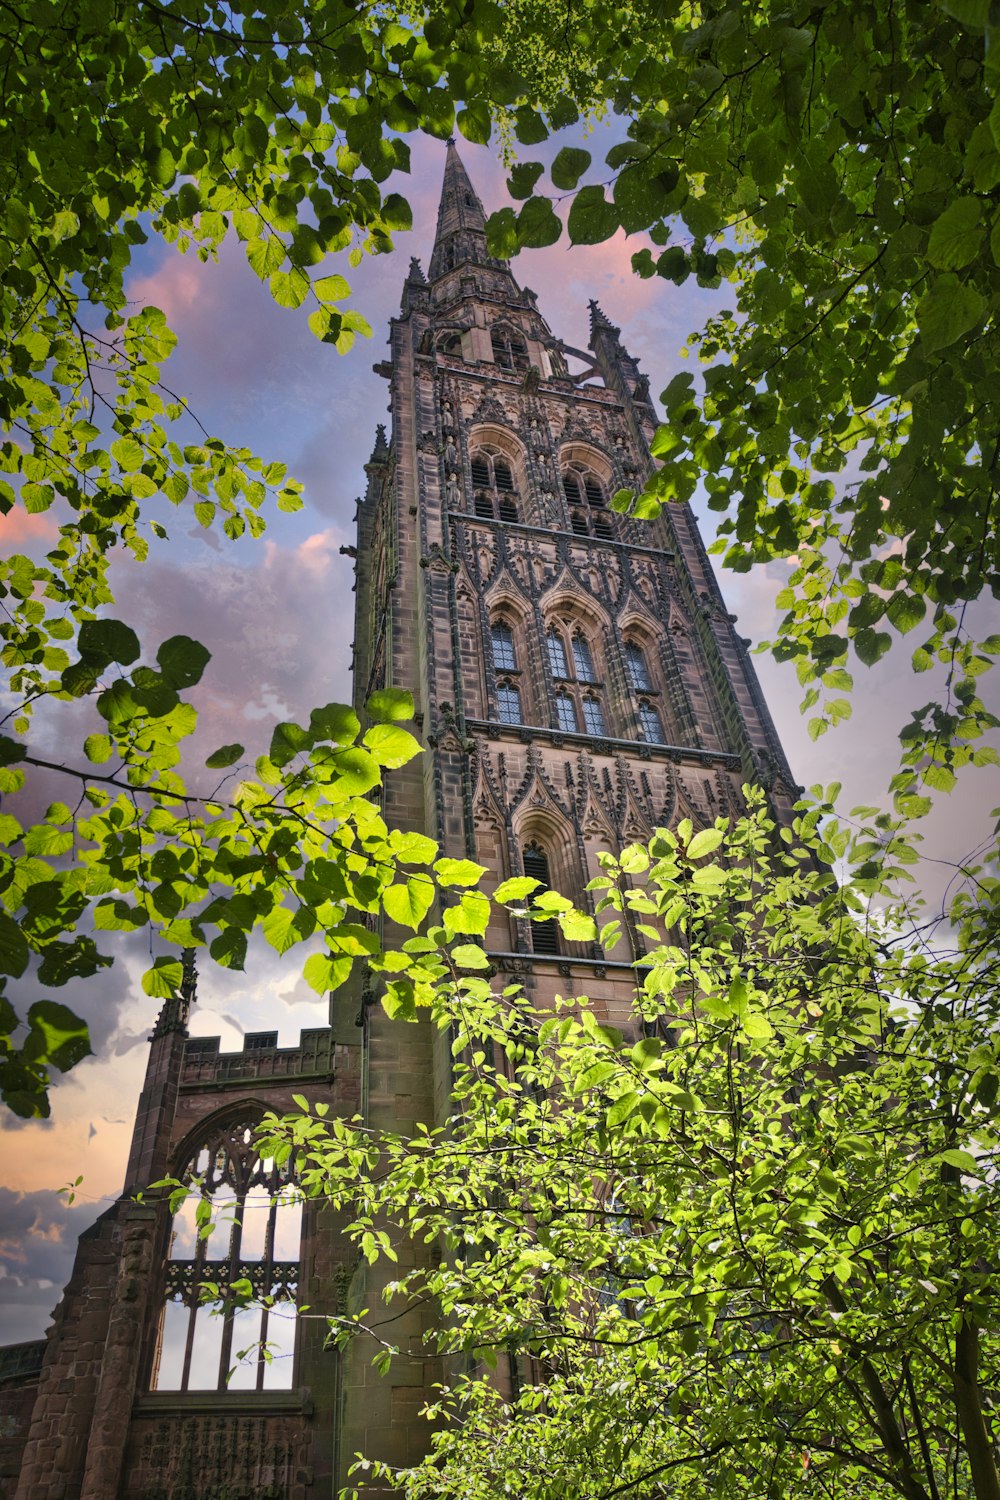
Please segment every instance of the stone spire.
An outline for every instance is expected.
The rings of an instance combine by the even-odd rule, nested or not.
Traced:
[[[486,216],[482,203],[474,189],[452,138],[448,141],[446,159],[433,253],[429,265],[431,282],[462,263],[497,265],[497,261],[487,253],[485,232]]]
[[[188,1023],[191,1009],[196,1001],[197,977],[195,950],[189,947],[182,952],[182,981],[178,994],[167,998],[162,1006],[151,1037],[154,1040],[176,1032],[186,1039],[188,1032]]]
[[[591,299],[588,304],[590,312],[590,323],[591,347],[593,347],[593,339],[599,330],[612,333],[617,339],[620,335],[620,329],[613,325],[600,307],[596,300]]]

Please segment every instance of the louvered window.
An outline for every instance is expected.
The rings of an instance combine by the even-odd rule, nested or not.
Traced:
[[[582,499],[579,484],[575,474],[568,473],[563,475],[563,487],[566,498],[572,505],[579,505]]]
[[[505,496],[498,501],[498,512],[500,520],[505,522],[516,523],[519,518],[517,506],[515,502],[510,498]]]
[[[532,842],[524,848],[522,856],[525,875],[538,880],[540,884],[533,893],[534,898],[550,888],[548,860],[544,852],[537,843]],[[558,926],[554,918],[543,921],[531,923],[532,948],[535,953],[554,954],[559,952]]]
[[[479,491],[475,494],[474,501],[474,509],[477,516],[483,518],[493,518],[493,504],[491,496],[487,493]]]
[[[508,465],[501,461],[495,460],[493,465],[495,485],[499,491],[513,491],[512,473]]]
[[[488,460],[480,455],[474,455],[471,461],[472,482],[474,486],[488,488],[492,485]]]

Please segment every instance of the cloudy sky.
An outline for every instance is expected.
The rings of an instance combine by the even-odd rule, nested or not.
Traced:
[[[411,178],[398,184],[413,204],[414,228],[392,256],[369,260],[355,271],[339,264],[376,334],[343,358],[311,337],[305,315],[277,309],[233,242],[213,265],[150,246],[129,283],[133,299],[161,307],[181,342],[167,374],[211,433],[285,464],[305,485],[306,508],[295,516],[271,515],[263,540],[233,543],[198,528],[187,508],[157,513],[170,532],[169,544],[154,545],[147,565],[118,565],[118,614],[133,623],[151,657],[161,639],[180,631],[206,642],[214,655],[197,698],[204,750],[237,739],[257,753],[277,719],[301,719],[315,704],[349,698],[349,646],[353,633],[352,570],[339,548],[353,541],[353,516],[377,422],[386,420],[387,384],[370,367],[384,357],[389,318],[396,313],[410,254],[429,258],[444,158],[443,143],[413,137]],[[40,1337],[70,1269],[76,1236],[119,1191],[153,1012],[137,981],[148,960],[140,939],[131,939],[110,971],[64,994],[91,1022],[96,1055],[73,1070],[54,1091],[52,1121],[23,1123],[0,1115],[3,1137],[0,1200],[0,1343]],[[556,336],[584,348],[589,334],[588,299],[595,296],[659,391],[685,363],[680,352],[686,335],[728,295],[635,278],[629,259],[646,240],[620,234],[604,245],[525,252],[513,268],[522,285],[531,285]],[[894,762],[894,733],[907,714],[908,655],[861,674],[853,723],[813,745],[806,736],[794,673],[759,658],[760,675],[794,771],[802,783],[841,781],[844,807],[880,799]],[[238,1048],[243,1030],[278,1028],[286,1045],[305,1027],[326,1023],[325,1005],[264,945],[252,949],[245,975],[216,970],[202,975],[193,1030]],[[928,885],[939,890],[948,867],[978,844],[993,822],[985,814],[1000,802],[1000,784],[992,770],[973,774],[927,823]],[[723,576],[723,587],[742,634],[758,640],[773,634],[780,567],[746,577]],[[507,202],[504,167],[489,149],[463,144],[461,153],[489,212]],[[45,549],[57,523],[49,517],[12,514],[0,527],[6,550]],[[39,724],[39,751],[59,749],[66,725]],[[599,163],[613,140],[609,126],[598,125],[586,144]],[[76,1205],[68,1209],[54,1190],[82,1173]]]

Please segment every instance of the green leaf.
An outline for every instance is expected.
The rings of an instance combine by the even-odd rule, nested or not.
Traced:
[[[591,942],[597,939],[597,928],[593,918],[586,914],[575,909],[558,915],[559,925],[563,934],[567,941],[576,942]]]
[[[467,891],[457,905],[447,908],[442,916],[445,928],[450,935],[463,934],[478,936],[485,932],[491,910],[489,900],[477,892]]]
[[[33,1002],[26,1017],[37,1040],[29,1039],[32,1061],[55,1067],[61,1071],[67,1071],[91,1052],[88,1027],[69,1007],[51,1000]]]
[[[84,752],[86,756],[92,763],[101,764],[107,762],[112,754],[112,741],[107,735],[94,734],[86,737],[84,744]]]
[[[571,206],[567,225],[570,241],[574,244],[593,244],[605,241],[613,235],[619,226],[619,219],[613,204],[607,201],[602,187],[596,185],[582,188],[576,195]]]
[[[466,108],[458,110],[456,117],[456,123],[460,132],[466,139],[475,144],[485,145],[489,142],[492,130],[492,123],[489,109],[485,101],[471,101]]]
[[[438,884],[443,887],[464,886],[476,886],[486,873],[484,867],[472,861],[449,858],[441,858],[436,861],[434,869]]]
[[[385,911],[391,920],[414,929],[418,928],[432,905],[434,898],[434,884],[427,876],[408,878],[405,883],[388,887],[382,894],[382,903]]]
[[[313,710],[310,716],[309,732],[315,742],[329,741],[341,745],[352,745],[360,732],[360,723],[354,710],[346,705],[332,703]]]
[[[541,886],[541,882],[533,877],[511,877],[500,884],[493,893],[493,899],[498,902],[521,901]]]
[[[390,834],[390,842],[398,862],[424,865],[431,864],[438,855],[438,844],[433,839],[413,831],[394,830]]]
[[[551,166],[550,173],[554,186],[561,190],[570,190],[576,187],[580,177],[589,167],[592,159],[590,152],[579,148],[563,147],[557,154]]]
[[[970,1152],[959,1149],[949,1149],[939,1153],[936,1159],[941,1162],[956,1168],[965,1175],[981,1178],[983,1174],[983,1167]]]
[[[508,190],[511,196],[516,199],[524,199],[531,196],[535,186],[544,169],[543,164],[539,162],[521,162],[515,164],[507,184]],[[513,213],[510,209],[506,211],[510,214],[513,223]],[[490,233],[489,221],[487,227],[487,233]]]
[[[321,303],[326,303],[341,300],[349,295],[351,289],[349,283],[339,273],[319,278],[313,282],[312,290]]]
[[[183,968],[180,959],[164,958],[156,959],[151,968],[144,973],[142,979],[143,992],[154,998],[170,998],[179,992],[183,979]]]
[[[206,666],[211,659],[211,653],[199,642],[183,635],[176,635],[164,641],[157,652],[157,661],[164,679],[174,689],[186,688],[199,683]]]
[[[268,757],[275,767],[282,768],[298,754],[312,747],[312,733],[295,723],[288,721],[276,725],[273,731],[268,753]]]
[[[986,311],[985,300],[975,287],[961,282],[954,273],[946,273],[936,277],[928,291],[917,306],[916,315],[924,351],[929,354],[948,348],[981,323]]]
[[[904,633],[913,628],[923,619],[926,613],[926,605],[924,599],[912,593],[897,593],[889,601],[886,612],[887,618],[900,633]]]
[[[412,695],[406,690],[395,688],[385,688],[377,691],[370,696],[365,705],[365,711],[369,718],[375,722],[395,722],[413,719],[415,710]]]
[[[969,264],[979,252],[984,232],[980,224],[981,206],[978,198],[966,196],[953,199],[932,226],[928,244],[928,259],[931,265],[941,270],[958,270]]]
[[[549,200],[541,197],[532,197],[526,201],[517,218],[517,234],[519,246],[526,248],[542,248],[558,241],[562,231],[562,226]]]
[[[24,972],[28,964],[30,953],[27,941],[16,922],[0,909],[0,973],[17,978]]]
[[[686,853],[689,859],[699,859],[712,852],[723,842],[723,833],[715,828],[700,830],[693,838],[687,846]]]
[[[297,266],[287,271],[277,270],[270,276],[269,287],[272,297],[279,306],[292,310],[299,308],[305,301],[310,291],[310,280],[306,271]]]
[[[360,747],[352,747],[337,751],[333,757],[333,765],[337,774],[336,792],[351,796],[362,795],[381,784],[380,768],[372,755]]]
[[[139,657],[141,648],[135,632],[123,622],[111,619],[87,620],[81,625],[78,638],[78,648],[82,657],[102,665],[112,662],[129,665]]]
[[[307,959],[303,969],[303,975],[308,985],[317,993],[321,995],[339,988],[350,976],[353,965],[353,958],[333,955],[327,952],[313,954]]]
[[[450,951],[451,960],[459,967],[468,969],[481,970],[490,968],[490,961],[481,947],[471,944],[457,944]]]
[[[394,724],[377,724],[366,732],[363,742],[380,766],[392,769],[398,768],[406,764],[422,751],[422,747],[413,735],[406,730]]]
[[[208,769],[224,769],[233,765],[245,755],[245,749],[243,745],[236,743],[232,743],[222,746],[206,758],[205,764]]]

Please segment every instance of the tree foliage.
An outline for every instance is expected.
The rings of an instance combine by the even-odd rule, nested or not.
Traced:
[[[892,790],[902,813],[925,813],[928,792],[950,789],[960,766],[995,754],[975,741],[996,722],[981,698],[979,680],[1000,648],[1000,636],[975,630],[965,611],[970,600],[1000,594],[997,494],[996,320],[1000,305],[1000,77],[989,6],[976,0],[832,0],[822,5],[663,0],[637,15],[624,5],[584,8],[570,21],[570,46],[585,49],[599,93],[628,124],[628,139],[608,151],[600,183],[577,184],[592,163],[587,151],[562,149],[552,163],[547,197],[541,163],[519,162],[509,186],[524,206],[493,215],[494,246],[504,254],[558,238],[559,220],[543,210],[550,196],[570,199],[566,228],[570,243],[604,242],[618,229],[648,232],[654,244],[632,256],[638,276],[711,287],[732,283],[732,309],[711,318],[690,340],[705,366],[700,376],[679,374],[662,394],[666,419],[652,447],[662,466],[638,499],[623,492],[617,506],[646,517],[702,488],[721,518],[719,550],[726,566],[741,572],[772,559],[793,558],[774,654],[796,662],[814,737],[850,712],[848,660],[875,664],[899,636],[908,636],[917,674],[939,665],[948,688],[913,710]],[[513,125],[524,155],[539,135],[535,117]]]
[[[867,897],[833,882],[813,809],[779,840],[752,792],[746,817],[694,834],[689,823],[605,859],[597,889],[605,942],[614,943],[626,912],[648,942],[628,1031],[608,1027],[586,999],[539,1010],[515,985],[499,992],[479,973],[439,988],[431,1005],[436,1024],[451,1031],[455,1070],[452,1117],[440,1127],[400,1136],[316,1113],[265,1122],[266,1150],[295,1154],[302,1189],[346,1209],[362,1256],[403,1262],[385,1293],[389,1305],[331,1319],[337,1337],[371,1339],[378,1366],[391,1370],[401,1312],[429,1301],[441,1311],[417,1357],[451,1356],[452,1375],[427,1410],[436,1423],[427,1460],[404,1471],[363,1460],[359,1470],[409,1496],[498,1497],[722,1496],[995,1497],[998,1480],[990,1412],[998,1373],[994,1315],[997,1255],[998,1063],[995,954],[978,905],[969,907],[954,951],[915,945],[869,915]],[[409,1260],[403,1246],[416,1240],[436,1248]]]

